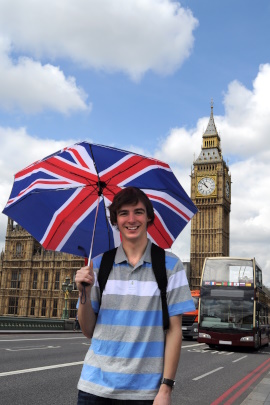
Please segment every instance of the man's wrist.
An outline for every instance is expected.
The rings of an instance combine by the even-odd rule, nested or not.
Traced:
[[[167,387],[171,390],[173,390],[173,389],[175,385],[175,380],[166,378],[162,378],[161,382],[161,386],[165,386]]]
[[[159,393],[162,395],[164,395],[170,397],[172,393],[172,388],[165,384],[161,384],[159,389]]]

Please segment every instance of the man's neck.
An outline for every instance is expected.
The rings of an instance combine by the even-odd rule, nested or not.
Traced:
[[[134,241],[124,240],[122,241],[122,245],[129,262],[133,267],[137,264],[143,255],[147,246],[148,242],[148,241],[147,237],[142,240],[138,241]]]

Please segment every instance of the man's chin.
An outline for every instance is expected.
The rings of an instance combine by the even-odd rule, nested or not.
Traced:
[[[132,231],[134,232],[126,232],[125,235],[126,239],[132,240],[133,238],[134,240],[137,239],[139,236],[140,238],[140,233],[136,231]]]

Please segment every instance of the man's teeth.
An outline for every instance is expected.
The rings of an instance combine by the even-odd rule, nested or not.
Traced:
[[[137,226],[133,227],[128,227],[129,230],[135,230],[139,227]]]

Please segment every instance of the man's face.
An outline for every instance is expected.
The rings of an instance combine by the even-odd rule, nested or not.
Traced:
[[[123,241],[126,240],[140,240],[146,237],[147,229],[147,225],[150,220],[147,216],[146,209],[143,203],[139,201],[137,205],[124,205],[118,210],[117,215],[117,222],[118,228],[121,234]]]

